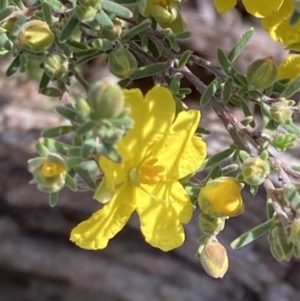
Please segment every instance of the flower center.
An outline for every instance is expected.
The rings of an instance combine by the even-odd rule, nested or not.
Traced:
[[[165,9],[169,11],[170,13],[171,8],[170,10],[170,6],[168,2],[169,1],[163,0],[156,0],[154,1],[155,5],[160,6]]]
[[[42,167],[42,173],[44,177],[52,177],[57,175],[61,173],[64,173],[65,171],[62,167],[57,164],[48,162],[45,162]]]
[[[133,183],[137,186],[141,184],[149,184],[149,185],[161,182],[165,182],[166,180],[166,170],[164,166],[155,164],[158,162],[157,158],[152,158],[148,160],[142,163],[142,164],[139,168],[135,168],[130,171],[130,178]]]

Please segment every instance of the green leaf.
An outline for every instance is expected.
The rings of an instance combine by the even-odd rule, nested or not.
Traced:
[[[57,192],[53,192],[55,193],[50,193],[49,196],[49,203],[50,207],[54,207],[58,204],[59,198],[59,193]]]
[[[248,159],[250,158],[250,156],[247,152],[243,150],[239,150],[238,155],[241,162],[242,163]]]
[[[286,86],[286,85],[280,82],[275,82],[274,85],[274,92],[281,93],[285,90]]]
[[[129,78],[125,78],[121,80],[118,82],[118,84],[121,88],[125,88],[126,87],[132,83],[132,80]]]
[[[254,120],[253,117],[252,113],[249,108],[246,102],[242,99],[240,101],[242,109],[244,113],[245,117],[252,117],[253,121],[252,121],[249,123],[252,128],[254,128],[256,125]]]
[[[158,47],[154,41],[149,38],[148,41],[148,49],[151,54],[156,58],[160,57],[161,53],[161,51]]]
[[[40,89],[39,93],[50,97],[60,97],[62,95],[62,91],[56,88],[52,87],[45,87]]]
[[[69,133],[75,130],[73,126],[59,126],[57,127],[51,128],[43,131],[42,134],[43,137],[50,138],[58,137]]]
[[[71,174],[67,174],[66,177],[65,182],[66,186],[67,186],[73,191],[77,191],[78,189],[77,190],[77,185],[73,178],[69,175]]]
[[[220,64],[222,68],[225,72],[228,75],[234,77],[234,76],[237,72],[236,70],[228,59],[224,52],[220,49],[217,49],[217,56]]]
[[[192,35],[193,34],[189,31],[185,31],[174,35],[176,39],[187,39],[191,37]]]
[[[9,67],[8,68],[6,72],[6,76],[8,77],[12,75],[17,71],[21,64],[20,61],[20,53],[13,61]]]
[[[7,7],[8,5],[8,0],[1,0],[0,3],[0,9],[1,11]]]
[[[49,5],[52,9],[54,11],[58,13],[64,13],[66,9],[66,8],[62,3],[62,1],[56,0],[49,0]],[[45,2],[44,0],[43,2]]]
[[[17,16],[17,20],[12,31],[11,36],[13,37],[17,36],[20,31],[22,27],[27,21],[28,19],[26,15],[22,14]]]
[[[69,155],[73,157],[80,157],[81,159],[81,146],[74,146],[73,148],[72,146],[69,150]]]
[[[50,81],[50,77],[44,72],[39,85],[39,91],[44,88],[48,86],[46,85],[48,85]]]
[[[267,214],[267,218],[269,219],[273,218],[275,211],[272,199],[269,197],[267,197],[266,210]]]
[[[50,150],[58,153],[64,155],[68,156],[69,154],[69,152],[72,146],[62,142],[54,140],[55,139],[47,138],[42,138],[42,143],[46,148]]]
[[[233,79],[230,75],[229,77],[227,77],[224,83],[224,85],[222,91],[222,102],[224,105],[228,104],[230,98],[233,85]]]
[[[235,151],[233,148],[229,148],[216,154],[210,157],[204,161],[202,165],[198,171],[199,172],[207,168],[220,162],[225,159],[226,159],[231,156],[231,154]]]
[[[99,50],[97,49],[91,48],[93,49],[86,49],[79,51],[73,53],[74,60],[75,59],[77,59],[82,57],[93,56],[98,53],[99,53]]]
[[[49,151],[47,147],[40,141],[36,141],[35,146],[35,148],[38,153],[41,157],[46,157],[49,153]]]
[[[260,105],[260,107],[264,123],[266,125],[270,122],[271,118],[271,110],[269,105],[263,102],[261,102]]]
[[[82,158],[78,157],[71,157],[71,158],[66,161],[66,162],[68,169],[69,170],[70,170],[76,166],[81,164],[83,160]]]
[[[296,125],[292,122],[288,123],[282,125],[284,129],[288,132],[292,134],[295,134],[299,139],[300,137],[300,130],[299,126]]]
[[[177,94],[180,88],[181,80],[183,77],[184,76],[180,73],[176,73],[173,77],[170,83],[170,89],[173,93]]]
[[[23,54],[25,53],[21,53],[20,56],[20,72],[22,73],[26,71],[27,65],[27,60],[26,55]]]
[[[7,17],[14,11],[15,11],[15,7],[13,6],[8,6],[6,7],[2,10],[0,12],[0,21],[4,20]]]
[[[103,51],[102,50],[98,50],[98,51],[90,55],[82,57],[76,60],[75,63],[76,65],[80,65],[89,61],[97,57],[102,54],[103,54]]]
[[[76,130],[77,135],[84,135],[88,133],[88,132],[92,130],[95,125],[94,121],[90,120],[89,120],[85,122],[81,125],[80,126],[77,130],[77,132]]]
[[[73,168],[78,175],[87,185],[91,190],[95,190],[96,188],[96,184],[90,176],[89,172],[84,169],[83,168],[79,166],[76,166]]]
[[[189,60],[193,52],[191,50],[187,50],[183,52],[179,60],[178,65],[178,70],[183,70],[184,66],[185,67]]]
[[[221,79],[219,78],[217,78],[212,81],[211,82],[207,87],[202,95],[200,99],[200,105],[203,107],[207,105],[210,101],[216,92],[217,92],[221,85]]]
[[[108,15],[103,11],[105,10],[101,10],[101,11],[97,13],[94,20],[97,21],[98,24],[105,28],[110,30],[113,29],[114,25],[112,21]]]
[[[231,243],[231,248],[236,249],[242,247],[252,242],[260,237],[269,231],[276,223],[277,222],[273,219],[269,219],[269,220],[248,231],[237,238]]]
[[[121,38],[122,42],[126,42],[130,40],[135,36],[140,34],[143,31],[148,28],[152,24],[151,20],[147,18],[148,19],[146,19],[139,23],[135,26],[127,30],[122,33]]]
[[[235,172],[238,168],[239,167],[238,164],[231,164],[222,168],[222,175],[226,175],[233,172],[234,170]]]
[[[104,0],[101,2],[101,6],[103,10],[107,11],[116,15],[117,16],[124,18],[132,18],[133,15],[132,14],[131,10],[123,6],[108,0]]]
[[[208,180],[211,179],[215,179],[222,176],[222,170],[220,166],[218,165],[214,167],[209,174],[206,179]]]
[[[52,18],[51,7],[48,2],[48,1],[43,0],[45,1],[42,2],[42,10],[44,18],[44,19],[51,28],[52,22]]]
[[[102,144],[97,147],[97,152],[102,155],[113,161],[113,162],[120,163],[122,162],[122,158],[121,157],[118,153],[116,149],[115,145],[106,145]]]
[[[56,106],[56,111],[61,115],[67,119],[72,121],[77,122],[78,120],[78,112],[71,108],[63,106],[58,106],[57,108]]]
[[[250,193],[254,196],[258,193],[259,187],[259,185],[251,185],[250,188]]]
[[[300,77],[297,78],[297,79],[293,81],[290,85],[286,87],[284,91],[281,93],[280,97],[288,99],[294,95],[300,88]]]
[[[130,79],[134,80],[148,77],[153,76],[160,73],[164,72],[169,66],[169,63],[167,62],[161,62],[163,63],[158,63],[152,64],[138,68],[134,71],[134,73],[130,75]]]
[[[297,211],[300,209],[300,194],[299,190],[300,190],[296,185],[290,184],[289,185],[285,185],[283,188],[283,196],[286,201],[290,204],[291,208]]]
[[[21,10],[25,8],[25,5],[24,5],[22,0],[12,0],[15,5],[21,9]]]
[[[88,138],[90,139],[85,140],[82,146],[81,151],[81,157],[85,159],[89,158],[90,156],[93,152],[94,151],[97,144],[96,140],[93,138]]]
[[[228,59],[230,62],[234,62],[235,59],[240,55],[244,48],[251,38],[254,32],[254,28],[252,27],[246,31],[243,35],[237,42],[233,48],[229,53],[228,55]]]
[[[79,24],[80,23],[78,19],[77,20],[74,16],[69,19],[69,20],[62,30],[60,35],[59,40],[61,43],[65,42],[69,39],[73,32]]]

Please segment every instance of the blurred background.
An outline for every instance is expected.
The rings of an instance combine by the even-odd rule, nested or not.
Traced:
[[[5,78],[5,72],[10,61],[9,57],[0,58],[0,241],[0,301],[165,301],[213,301],[217,299],[235,301],[298,301],[300,292],[299,282],[300,276],[300,265],[298,261],[280,263],[271,257],[266,237],[261,238],[249,246],[236,250],[231,250],[229,244],[237,236],[266,219],[264,190],[254,197],[245,191],[245,214],[230,220],[224,232],[220,233],[220,240],[227,248],[230,261],[229,269],[223,280],[215,280],[206,275],[195,256],[198,246],[199,231],[195,221],[186,227],[186,243],[180,248],[166,254],[147,245],[140,232],[137,217],[133,216],[126,228],[112,240],[108,247],[102,251],[84,251],[69,242],[69,233],[78,222],[89,217],[91,213],[99,208],[99,204],[92,200],[92,193],[73,193],[68,190],[62,191],[59,205],[54,208],[49,208],[47,195],[39,192],[35,187],[28,184],[32,177],[27,170],[27,160],[35,156],[34,143],[43,129],[59,125],[64,122],[55,112],[53,108],[57,103],[37,93],[39,73],[33,65],[30,75],[16,74],[10,78]],[[189,0],[183,7],[183,16],[193,37],[183,42],[181,47],[190,49],[205,58],[217,64],[216,51],[218,47],[226,51],[230,50],[235,41],[251,26],[259,27],[259,20],[254,20],[247,16],[241,7],[222,16],[216,15],[211,0],[199,0],[195,2]],[[236,61],[236,68],[243,73],[248,64],[258,58],[273,55],[278,62],[287,54],[279,44],[272,42],[266,33],[257,28],[252,39],[240,58]],[[214,154],[232,142],[215,115],[207,108],[202,114],[202,124],[213,132],[206,138],[210,154]],[[86,77],[100,78],[106,72],[102,64],[103,58],[88,65],[83,71]],[[281,159],[299,164],[299,148],[287,154],[281,155]],[[208,72],[197,68],[197,75],[207,83],[213,78]],[[193,93],[187,101],[190,106],[198,107],[199,94]],[[143,89],[151,85],[151,81],[143,83]]]

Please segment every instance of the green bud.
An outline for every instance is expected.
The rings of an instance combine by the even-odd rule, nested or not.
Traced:
[[[174,1],[170,0],[156,0],[158,1],[154,1],[154,5],[151,8],[150,12],[153,18],[159,23],[166,23],[170,24],[171,23],[177,19],[179,14],[180,14],[179,9],[178,3]]]
[[[121,35],[122,31],[122,24],[120,20],[115,19],[112,21],[114,25],[112,29],[108,29],[104,27],[102,28],[100,33],[102,38],[105,39],[112,41],[119,39]]]
[[[44,68],[47,75],[52,79],[61,79],[67,76],[69,72],[69,61],[67,57],[61,54],[55,53],[48,55],[44,64]]]
[[[137,68],[137,62],[134,56],[130,51],[125,48],[121,46],[122,47],[120,47],[114,51],[110,52],[108,56],[108,66],[111,73],[116,76],[120,78],[125,78],[131,75]]]
[[[248,84],[248,90],[251,91],[258,89],[264,89],[270,87],[275,81],[277,77],[277,67],[273,58],[274,57],[267,57],[265,58],[259,59],[255,61],[249,65],[247,71],[246,76]]]
[[[279,261],[289,261],[293,256],[293,244],[289,242],[288,242],[284,229],[280,226],[275,226],[274,228],[270,230],[270,233],[268,238],[271,252],[274,258]]]
[[[212,217],[202,212],[201,212],[199,216],[198,223],[200,230],[206,234],[211,235],[216,235],[224,229],[225,223],[225,219],[221,217]]]
[[[102,0],[77,0],[78,4],[85,6],[89,6],[94,8],[98,10],[98,11],[102,9],[101,8]]]
[[[272,145],[279,151],[284,151],[289,148],[291,148],[295,145],[297,137],[295,134],[287,134],[277,133],[275,137],[270,141],[271,145]]]
[[[290,105],[286,102],[277,102],[273,104],[272,104],[270,112],[271,112],[271,118],[276,122],[280,124],[284,124],[293,120],[292,119],[293,112],[289,106]]]
[[[99,11],[95,8],[91,6],[79,5],[78,4],[75,8],[75,13],[77,17],[81,22],[86,23],[92,22],[95,18],[95,17],[98,12]]]
[[[100,81],[93,84],[90,88],[87,95],[87,101],[91,108],[91,117],[96,120],[104,118],[113,118],[118,116],[122,111],[124,107],[125,102],[124,93],[121,87],[116,83],[108,79],[105,79]]]
[[[242,175],[245,182],[250,185],[258,185],[262,184],[266,177],[269,175],[270,171],[270,165],[265,161],[258,157],[252,157],[243,162],[243,164],[241,170]]]
[[[33,20],[24,24],[19,32],[18,37],[19,47],[27,51],[35,53],[39,53],[44,51],[48,49],[53,45],[54,41],[54,35],[46,22],[39,20]]]
[[[206,273],[214,278],[223,278],[223,277],[227,271],[228,267],[228,258],[226,250],[223,245],[222,245],[218,242],[214,241],[206,244],[202,250],[200,254],[200,258],[201,264]]]

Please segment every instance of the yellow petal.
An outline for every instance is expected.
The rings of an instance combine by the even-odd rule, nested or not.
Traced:
[[[87,249],[91,250],[102,249],[106,247],[109,240],[115,236],[119,231],[123,229],[135,208],[135,188],[128,181],[116,192],[112,200],[100,210],[96,212],[87,220],[82,222],[72,230],[70,240],[83,249]]]
[[[235,7],[237,3],[237,0],[214,0],[214,4],[219,14],[220,13],[225,13]]]
[[[194,133],[198,125],[200,116],[200,112],[195,110],[186,111],[180,112],[165,138],[159,143],[158,142],[154,151],[153,149],[152,156],[158,158],[158,164],[164,166],[168,173],[168,178],[176,181],[190,174],[198,169],[202,164],[206,156],[206,145],[200,137],[193,136]]]
[[[180,222],[185,223],[190,221],[192,214],[192,205],[187,194],[181,184],[177,182],[164,184],[160,183],[156,185],[143,185],[143,188],[149,193],[147,193],[141,189],[137,189],[137,212],[139,216],[141,224],[141,229],[147,242],[153,246],[159,248],[164,251],[168,251],[181,246],[185,239],[184,230]]]
[[[284,1],[285,0],[271,0],[273,1],[267,0],[243,0],[243,3],[247,11],[251,14],[258,18],[262,18],[266,17],[270,15],[275,11],[279,10]]]
[[[123,164],[117,164],[102,156],[99,161],[100,166],[107,178],[108,188],[113,189],[115,185],[123,182],[129,174],[129,169],[135,166],[138,166],[146,154],[150,152],[151,148],[164,134],[170,127],[175,117],[175,102],[171,93],[167,88],[158,86],[151,89],[144,98],[142,92],[138,89],[125,90],[126,106],[131,109],[131,116],[135,123],[134,128],[128,131],[125,136],[120,142],[118,146],[118,149],[123,160],[124,160]]]
[[[300,55],[291,55],[287,57],[280,63],[280,64],[278,68],[278,79],[282,79],[287,78],[291,80],[293,80],[300,76]]]

